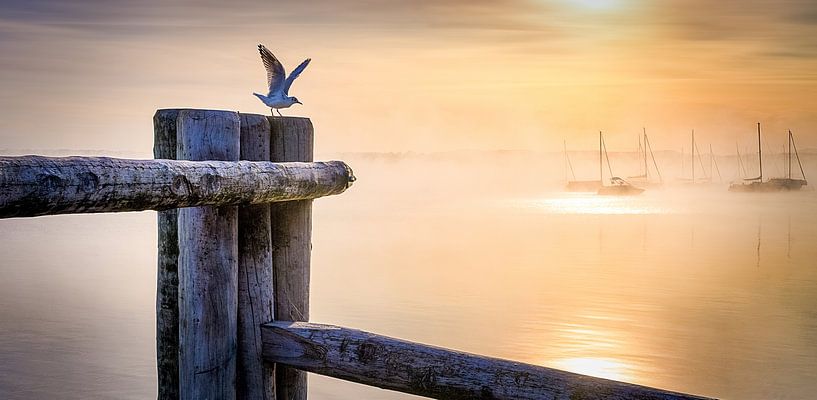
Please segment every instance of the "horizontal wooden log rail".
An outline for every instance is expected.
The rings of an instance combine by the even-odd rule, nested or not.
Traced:
[[[20,157],[0,157],[0,218],[27,217],[58,214],[160,210],[193,206],[251,204],[310,199],[342,193],[354,179],[349,167],[341,161],[274,163],[270,162],[228,161],[133,160],[102,157],[58,157],[24,156]]]
[[[441,399],[652,399],[658,400],[705,399],[701,397],[572,373],[544,367],[487,357],[401,340],[348,328],[303,322],[274,322],[262,325],[263,355],[266,361],[284,364],[301,370],[368,385],[426,397]]]

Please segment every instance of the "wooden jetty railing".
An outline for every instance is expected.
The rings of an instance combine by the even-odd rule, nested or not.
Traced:
[[[342,193],[355,180],[350,168],[341,161],[313,162],[313,128],[309,118],[271,117],[225,111],[170,109],[157,111],[154,117],[154,160],[129,160],[95,157],[0,157],[0,218],[76,213],[158,210],[157,339],[158,398],[163,399],[306,399],[306,371],[392,390],[439,399],[702,399],[696,396],[576,374],[543,367],[475,355],[336,326],[309,323],[309,293],[312,199]]]

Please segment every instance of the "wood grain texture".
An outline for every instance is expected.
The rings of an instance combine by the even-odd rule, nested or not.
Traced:
[[[156,306],[156,336],[158,400],[175,400],[179,398],[178,353],[179,327],[178,322],[178,243],[177,220],[178,213],[176,209],[157,212],[158,242]],[[154,130],[154,158],[175,160],[176,156],[176,123],[179,110],[175,109],[157,110],[153,118]]]
[[[238,211],[236,206],[206,206],[180,209],[178,217],[179,247],[179,353],[180,399],[236,399],[237,295],[238,231]],[[177,124],[177,156],[182,159],[197,160],[239,160],[239,117],[237,113],[222,111],[184,110],[179,113]]]
[[[547,399],[569,400],[580,399],[638,400],[679,400],[706,399],[701,397],[577,374],[549,368],[461,352],[392,338],[362,331],[334,326],[300,322],[273,322],[262,326],[265,359],[307,371],[345,380],[421,396],[440,399],[516,399],[520,400]]]
[[[302,200],[271,205],[273,252],[273,263],[275,267],[275,320],[309,321],[309,289],[310,281],[312,200]],[[313,127],[310,119],[291,117],[269,117],[271,128],[271,160],[279,162],[312,161],[314,137]],[[285,367],[279,367],[276,371],[276,390],[278,399],[305,400],[307,393],[307,377],[305,372]]]
[[[238,246],[239,250],[238,271],[238,300],[237,399],[275,400],[275,368],[273,363],[265,363],[262,357],[261,325],[274,319],[273,270],[270,219],[270,206],[266,204],[239,206],[238,227]],[[240,156],[241,160],[260,161],[268,161],[270,157],[270,126],[266,116],[251,114],[240,114],[241,121],[240,140]]]
[[[315,163],[294,163],[158,160],[133,160],[99,157],[55,157],[25,156],[21,157],[0,157],[0,218],[24,217],[73,213],[114,212],[145,210],[163,210],[172,208],[209,205],[255,204],[313,198],[342,193],[350,185],[351,173],[347,165],[339,161]]]

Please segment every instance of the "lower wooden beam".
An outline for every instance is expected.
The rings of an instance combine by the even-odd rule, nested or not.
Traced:
[[[262,326],[263,353],[266,361],[283,364],[302,370],[358,383],[426,397],[441,399],[614,399],[618,400],[631,399],[677,400],[706,399],[701,397],[572,373],[544,367],[466,353],[402,340],[342,327],[302,322],[272,322]]]

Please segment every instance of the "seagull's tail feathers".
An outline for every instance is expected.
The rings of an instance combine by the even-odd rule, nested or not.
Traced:
[[[253,96],[254,95],[257,97],[262,101],[266,101],[268,97],[264,95],[257,93],[253,92]]]

